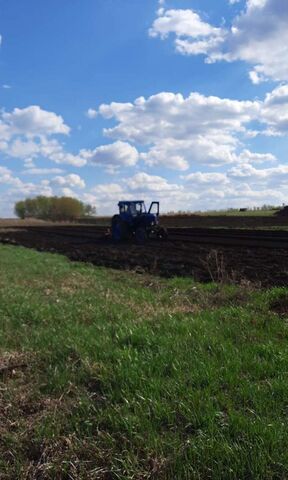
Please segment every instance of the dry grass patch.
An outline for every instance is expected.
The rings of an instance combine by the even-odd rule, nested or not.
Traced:
[[[15,352],[2,352],[0,358],[0,480],[51,480],[78,479],[77,473],[80,469],[79,451],[84,450],[84,446],[76,439],[75,435],[65,436],[61,435],[61,424],[65,424],[64,419],[71,417],[74,407],[80,403],[79,391],[72,385],[59,396],[52,396],[41,394],[41,373],[44,369],[35,354],[23,353]],[[40,433],[45,424],[50,424],[54,432],[51,438],[43,439]]]

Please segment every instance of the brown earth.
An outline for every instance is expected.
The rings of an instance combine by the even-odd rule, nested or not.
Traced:
[[[182,215],[161,215],[161,224],[167,228],[171,228],[175,227],[181,228],[185,227],[196,228],[247,228],[252,229],[263,228],[288,227],[288,216],[278,216],[274,215],[268,216],[243,216],[241,215],[237,216],[221,215],[217,216],[201,215]],[[79,220],[79,223],[84,224],[88,224],[98,226],[109,226],[111,223],[111,217],[93,217],[89,218],[84,218]]]
[[[284,227],[288,228],[288,215],[285,215],[285,209],[278,215],[265,216],[221,215],[217,216],[185,214],[171,215],[161,215],[161,224],[167,228],[231,228],[240,229],[244,228],[249,229],[264,229]],[[0,219],[0,227],[5,226],[24,226],[67,225],[86,225],[103,227],[107,227],[111,225],[111,217],[105,216],[98,216],[96,217],[90,217],[79,219],[73,223],[69,222],[61,222],[55,223],[31,218],[23,220],[15,219]]]
[[[169,241],[151,240],[144,246],[137,245],[132,243],[114,244],[103,228],[82,226],[38,227],[9,228],[0,228],[0,242],[34,248],[40,251],[57,252],[65,255],[71,260],[87,262],[95,265],[130,270],[140,273],[148,272],[154,274],[165,276],[189,276],[198,281],[217,281],[256,282],[264,286],[279,285],[283,286],[288,284],[288,232],[242,231],[209,230],[185,229],[170,229]]]

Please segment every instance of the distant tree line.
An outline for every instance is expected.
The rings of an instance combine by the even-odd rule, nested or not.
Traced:
[[[52,197],[38,196],[34,198],[28,198],[22,201],[18,201],[15,205],[15,214],[21,219],[31,218],[54,221],[72,221],[84,216],[93,215],[96,213],[96,209],[90,205],[71,197]]]
[[[258,211],[262,212],[277,211],[282,209],[285,205],[285,204],[280,205],[282,206],[278,206],[267,204],[260,206],[247,207],[243,208],[228,208],[216,210],[196,210],[198,211],[186,210],[170,211],[164,214],[168,216],[179,215],[192,215],[216,213],[222,214],[227,212],[232,213],[236,213],[240,210],[251,212],[258,212]]]

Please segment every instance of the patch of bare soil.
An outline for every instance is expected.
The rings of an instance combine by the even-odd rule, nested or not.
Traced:
[[[186,240],[180,241],[172,238],[166,242],[156,241],[150,241],[144,247],[130,243],[114,244],[98,230],[93,231],[90,227],[62,227],[58,229],[45,227],[36,229],[31,228],[0,232],[0,242],[33,248],[39,251],[56,252],[66,255],[70,260],[87,262],[96,265],[133,271],[137,273],[149,273],[167,277],[178,276],[192,276],[196,281],[237,282],[249,281],[264,286],[283,286],[288,284],[288,249],[276,247],[269,248],[250,246],[244,238],[243,245],[231,244],[223,245],[205,244],[205,238],[193,243]],[[257,237],[261,243],[261,233],[257,232]]]

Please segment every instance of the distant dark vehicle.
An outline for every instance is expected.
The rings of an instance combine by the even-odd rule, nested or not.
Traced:
[[[276,212],[275,211],[275,215],[283,217],[288,217],[288,206],[284,206],[284,207]]]
[[[248,210],[248,208],[241,208],[240,207],[239,212],[247,212]]]
[[[138,244],[143,244],[150,238],[160,238],[164,239],[167,238],[167,230],[159,225],[159,202],[152,202],[148,211],[147,211],[143,200],[139,200],[137,201],[120,201],[118,204],[119,210],[119,214],[114,215],[112,219],[112,239],[117,242],[134,238]]]

